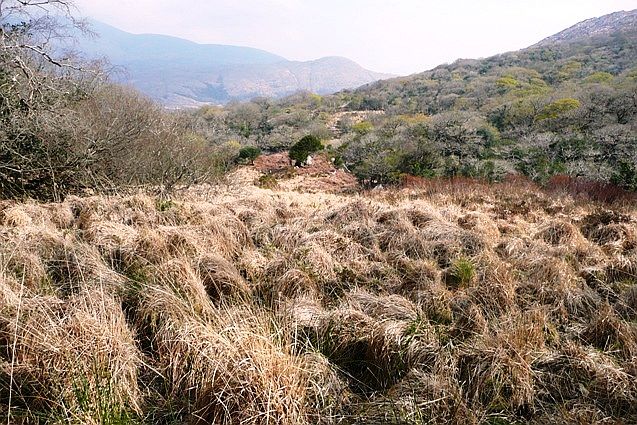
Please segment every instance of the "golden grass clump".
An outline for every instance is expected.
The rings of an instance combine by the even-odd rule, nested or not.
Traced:
[[[21,227],[31,225],[33,221],[31,217],[25,209],[18,206],[2,209],[2,225],[9,227]]]
[[[372,251],[379,251],[379,244],[378,235],[374,231],[373,226],[369,224],[358,222],[350,223],[342,229],[343,234],[362,246]]]
[[[141,390],[138,385],[138,374],[141,363],[141,356],[118,301],[101,290],[92,290],[72,297],[65,301],[50,297],[35,297],[23,300],[13,310],[13,317],[3,316],[2,338],[8,346],[2,369],[2,397],[4,401],[10,395],[15,416],[19,418],[26,413],[51,417],[63,423],[113,423],[117,421],[133,420],[140,416],[143,402]]]
[[[308,402],[307,397],[311,390],[308,380],[307,361],[289,352],[283,338],[283,331],[265,314],[242,308],[222,308],[207,322],[187,320],[165,323],[156,335],[157,340],[158,364],[167,380],[169,394],[176,398],[186,396],[191,404],[188,423],[244,424],[307,424]]]
[[[402,326],[397,328],[395,323],[378,321],[361,311],[344,306],[333,311],[326,320],[322,322],[318,330],[316,346],[323,354],[347,376],[353,391],[357,393],[364,394],[389,388],[399,378],[406,372],[406,366],[402,357],[401,339],[402,335]]]
[[[618,307],[621,315],[626,319],[633,322],[637,320],[637,284],[631,284],[628,288],[624,290],[621,296],[621,302]]]
[[[216,251],[227,259],[236,259],[244,249],[252,247],[252,240],[250,236],[249,229],[237,218],[233,215],[227,214],[225,215],[208,217],[205,223],[192,229],[197,233],[201,242],[208,245],[207,249]]]
[[[378,213],[378,207],[369,201],[360,198],[353,201],[347,201],[341,206],[328,212],[325,218],[328,223],[338,227],[344,227],[353,223],[365,223],[371,221]]]
[[[544,225],[539,231],[537,237],[550,245],[557,246],[570,244],[579,234],[578,229],[570,223],[560,220],[556,220]]]
[[[461,295],[451,299],[450,306],[453,321],[450,333],[456,338],[462,340],[481,335],[486,332],[488,323],[483,314],[481,309],[466,295]]]
[[[164,321],[179,320],[184,320],[188,318],[206,318],[213,312],[213,304],[203,283],[195,268],[186,259],[172,259],[150,269],[149,284],[134,285],[130,288],[133,293],[127,294],[136,299],[138,303],[137,318],[143,326],[149,325],[154,328],[159,327]]]
[[[637,356],[637,325],[625,321],[616,315],[612,308],[609,304],[604,304],[601,308],[594,316],[582,334],[583,339],[603,351],[621,358],[629,360]]]
[[[618,255],[608,262],[605,272],[608,279],[611,283],[623,281],[637,283],[637,254],[630,256],[624,256]]]
[[[379,228],[378,233],[378,237],[380,249],[386,253],[398,253],[412,259],[424,259],[429,258],[432,254],[431,246],[427,242],[419,229],[415,228],[411,222],[401,210],[390,210],[378,216],[377,220]]]
[[[35,226],[62,229],[70,228],[74,222],[74,217],[70,209],[67,204],[57,204],[41,205],[30,202],[19,204],[12,203],[0,208],[0,225],[8,227],[21,228],[29,226]]]
[[[273,286],[269,288],[272,302],[285,298],[295,298],[301,296],[309,296],[320,297],[321,289],[314,278],[304,270],[293,268],[286,271],[275,281]]]
[[[538,396],[538,401],[540,405],[560,406],[566,403],[573,403],[594,405],[606,415],[623,418],[632,423],[637,417],[637,410],[634,402],[637,395],[637,385],[634,377],[627,373],[612,357],[593,348],[580,346],[573,342],[566,342],[559,351],[551,351],[543,353],[534,360],[533,367],[535,371]]]
[[[592,313],[596,311],[601,301],[599,295],[587,285],[584,279],[577,275],[571,266],[563,260],[551,257],[538,256],[527,263],[521,264],[520,269],[527,273],[527,278],[518,288],[516,292],[518,302],[521,306],[526,307],[538,302],[544,305],[551,305],[556,316],[566,318],[566,320],[573,319],[589,320]]]
[[[197,260],[197,267],[200,279],[207,292],[209,297],[214,301],[219,302],[242,301],[249,300],[252,293],[252,289],[232,263],[219,255],[211,254],[205,254]]]
[[[531,314],[502,321],[497,329],[485,332],[475,342],[461,350],[458,362],[459,380],[470,402],[477,403],[488,412],[493,413],[508,412],[509,414],[517,411],[532,409],[535,399],[534,376],[532,366],[535,353],[543,347],[545,339],[544,335],[545,317],[540,314]]]
[[[470,425],[479,423],[479,413],[471,408],[466,402],[460,387],[453,378],[453,371],[445,370],[436,373],[413,369],[401,381],[392,387],[385,398],[378,401],[371,412],[367,411],[362,416],[368,418],[372,416],[372,423],[405,424],[432,423],[466,424]]]
[[[476,279],[477,283],[473,286],[469,292],[474,300],[480,305],[485,316],[495,318],[516,308],[516,281],[515,277],[511,271],[509,265],[503,262],[493,254],[483,256],[476,261],[478,270]]]
[[[307,377],[307,385],[305,398],[307,403],[305,416],[309,424],[330,424],[337,423],[345,418],[344,407],[351,405],[356,398],[339,372],[327,358],[319,352],[309,351],[302,356],[301,360],[303,370]]]
[[[360,289],[356,289],[346,294],[347,303],[349,307],[363,312],[373,318],[379,321],[391,320],[398,321],[412,321],[417,319],[420,314],[417,307],[410,301],[402,296],[393,294],[389,295],[376,295]]]
[[[394,261],[394,266],[401,272],[401,285],[395,290],[400,294],[413,300],[420,299],[420,294],[429,292],[432,286],[441,283],[441,272],[437,264],[431,260],[413,260],[406,257],[400,257]]]
[[[311,276],[318,282],[334,282],[337,278],[337,263],[328,250],[321,244],[314,242],[310,242],[301,246],[294,251],[293,255],[298,267],[302,269]]]

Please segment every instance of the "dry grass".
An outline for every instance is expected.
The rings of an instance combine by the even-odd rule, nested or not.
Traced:
[[[493,186],[471,181],[434,181],[400,189],[353,194],[307,193],[253,187],[197,188],[168,202],[141,194],[124,197],[72,197],[58,204],[0,202],[0,409],[8,423],[194,423],[246,424],[381,423],[637,423],[637,211],[632,204],[599,205],[563,194],[542,192],[525,182],[511,181]]]

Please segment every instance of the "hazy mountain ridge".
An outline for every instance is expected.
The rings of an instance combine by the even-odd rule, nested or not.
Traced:
[[[195,106],[200,104],[247,100],[258,96],[280,97],[299,91],[309,91],[321,94],[331,93],[347,88],[354,88],[379,79],[391,77],[391,75],[372,72],[346,58],[328,57],[306,62],[290,61],[282,57],[262,50],[244,47],[200,44],[174,37],[150,34],[134,35],[96,21],[92,21],[93,30],[99,36],[91,39],[80,39],[79,50],[91,57],[105,57],[122,71],[113,75],[116,81],[132,85],[151,97],[170,107]]]
[[[91,31],[95,33],[96,37],[80,37],[78,49],[92,56],[102,55],[107,57],[114,63],[121,65],[151,60],[163,62],[185,61],[194,62],[198,65],[226,65],[252,63],[273,63],[285,61],[283,57],[255,48],[214,44],[201,44],[176,37],[154,34],[132,34],[95,20],[90,20]]]

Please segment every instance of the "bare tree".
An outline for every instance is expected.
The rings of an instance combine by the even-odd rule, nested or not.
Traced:
[[[79,168],[80,157],[76,155],[69,136],[67,107],[79,98],[86,96],[97,73],[88,71],[77,59],[62,48],[64,41],[86,28],[84,22],[75,17],[76,11],[72,0],[0,0],[0,129],[0,196],[33,196],[57,199],[71,182],[71,170]]]
[[[185,121],[176,114],[170,114],[136,92],[113,85],[103,84],[100,72],[66,53],[62,47],[69,44],[67,39],[85,29],[84,22],[75,18],[75,9],[71,0],[0,0],[0,197],[30,197],[59,200],[67,194],[87,187],[110,190],[126,186],[146,185],[167,190],[180,185],[206,180],[227,161],[222,151],[214,149]]]

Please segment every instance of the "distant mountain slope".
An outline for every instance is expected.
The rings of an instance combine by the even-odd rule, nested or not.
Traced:
[[[91,31],[95,33],[97,37],[89,38],[80,38],[80,50],[92,56],[105,56],[115,63],[122,64],[134,63],[142,61],[156,61],[163,62],[186,61],[197,66],[208,65],[257,64],[266,64],[286,61],[283,57],[262,50],[246,47],[209,44],[201,44],[171,36],[151,34],[132,34],[95,20],[90,20]]]
[[[541,41],[535,46],[548,46],[566,42],[568,43],[597,36],[607,36],[619,31],[624,31],[631,28],[637,29],[637,10],[627,12],[622,11],[603,16],[603,17],[588,19]]]
[[[137,35],[128,33],[98,21],[91,21],[92,29],[98,36],[94,38],[81,38],[78,49],[90,57],[104,57],[123,71],[113,76],[117,81],[130,84],[155,99],[171,107],[192,106],[204,103],[224,103],[234,100],[245,100],[259,96],[281,97],[302,90],[323,94],[354,87],[391,76],[368,71],[349,59],[331,57],[308,62],[294,62],[262,50],[244,47],[200,44],[174,37],[150,34]]]
[[[493,103],[493,99],[507,95],[539,94],[558,89],[561,84],[573,80],[581,80],[595,73],[604,72],[616,76],[637,67],[637,10],[629,12],[619,12],[585,21],[528,48],[481,59],[460,59],[451,64],[444,64],[426,72],[377,82],[357,89],[350,105],[350,109],[386,109],[396,108],[404,112],[434,114],[453,109],[470,110],[483,109]],[[485,104],[487,98],[492,99]]]

